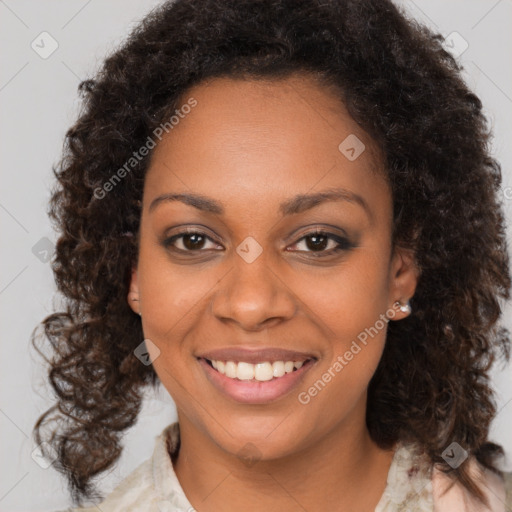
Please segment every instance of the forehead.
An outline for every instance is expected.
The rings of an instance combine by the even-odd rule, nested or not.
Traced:
[[[390,194],[378,150],[366,132],[351,118],[341,100],[334,92],[307,76],[296,75],[285,79],[275,80],[246,80],[226,78],[211,79],[193,87],[183,94],[175,118],[175,122],[155,148],[146,178],[144,196],[148,199],[164,192],[195,192],[205,195],[218,197],[220,201],[235,205],[238,198],[247,210],[262,203],[280,202],[292,193],[304,193],[339,186],[367,196],[370,203],[389,209]],[[191,104],[191,99],[196,106],[180,110],[180,105]]]

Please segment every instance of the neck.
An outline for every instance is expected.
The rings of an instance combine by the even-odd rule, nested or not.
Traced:
[[[363,421],[363,428],[355,429],[346,425],[338,425],[317,442],[288,456],[269,460],[244,461],[219,447],[212,439],[199,430],[182,415],[178,414],[180,426],[180,450],[174,465],[175,472],[187,497],[196,510],[216,512],[276,510],[289,511],[306,510],[310,512],[330,510],[334,511],[357,510],[361,512],[373,512],[386,486],[387,476],[394,452],[380,449],[371,439]]]

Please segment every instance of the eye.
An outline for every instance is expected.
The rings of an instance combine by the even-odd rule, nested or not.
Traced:
[[[329,255],[353,248],[354,246],[347,238],[336,235],[332,233],[320,230],[316,230],[316,231],[309,233],[301,238],[293,245],[305,247],[305,249],[298,249],[299,252],[308,252],[312,253],[316,258],[319,252],[318,256]]]
[[[316,257],[327,256],[353,248],[354,246],[347,238],[322,230],[316,230],[303,236],[292,246],[292,250],[309,253]],[[223,248],[210,237],[199,230],[189,229],[165,239],[162,243],[166,249],[170,249],[176,252],[186,252],[190,253],[195,252],[203,252],[207,250],[218,250]],[[298,249],[293,247],[300,247],[304,247]]]
[[[164,240],[163,244],[166,248],[170,248],[177,251],[186,252],[198,252],[202,250],[215,249],[218,245],[211,238],[201,231],[191,230],[186,230],[188,231],[176,234]],[[213,246],[207,247],[209,241]]]

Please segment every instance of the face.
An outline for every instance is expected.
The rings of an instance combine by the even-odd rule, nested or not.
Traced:
[[[411,254],[391,247],[392,200],[379,155],[368,135],[355,123],[335,94],[305,76],[296,76],[272,82],[215,79],[191,88],[183,97],[192,105],[155,148],[145,180],[142,209],[139,259],[132,275],[129,303],[136,312],[141,312],[144,333],[155,370],[177,405],[180,422],[226,452],[236,454],[249,442],[258,446],[261,458],[278,458],[313,445],[333,432],[364,430],[367,386],[377,366],[384,347],[388,317],[397,322],[406,315],[394,306],[395,301],[405,302],[413,295],[417,277]]]

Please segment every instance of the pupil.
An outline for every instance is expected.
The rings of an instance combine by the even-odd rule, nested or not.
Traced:
[[[189,235],[185,235],[183,239],[183,243],[186,248],[190,250],[196,249],[201,247],[204,242],[203,236],[196,234],[187,234]],[[198,241],[198,239],[203,239]]]
[[[320,235],[310,235],[307,239],[307,244],[308,248],[314,250],[323,249],[327,246],[327,242],[328,240],[326,236]],[[313,241],[312,245],[311,243],[310,245],[309,241]],[[320,238],[321,242],[317,242]]]

